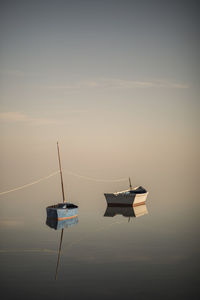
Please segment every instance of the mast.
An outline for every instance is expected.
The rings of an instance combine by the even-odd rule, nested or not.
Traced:
[[[60,156],[59,145],[57,141],[58,158],[60,171],[61,183],[62,192],[63,200],[63,204],[65,201],[65,197],[64,190],[63,179],[62,174],[61,163]]]
[[[129,176],[129,185],[131,191],[132,189],[131,180]]]

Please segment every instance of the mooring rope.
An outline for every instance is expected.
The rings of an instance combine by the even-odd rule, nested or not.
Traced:
[[[64,172],[65,172],[76,177],[77,177],[88,180],[98,182],[120,182],[129,180],[127,178],[111,179],[99,179],[86,176],[81,175],[70,171],[64,170]]]
[[[53,176],[54,176],[60,172],[61,171],[56,171],[54,172],[49,175],[39,179],[30,183],[23,185],[19,187],[17,187],[13,189],[7,191],[1,192],[0,191],[0,195],[6,194],[12,192],[23,189],[25,188],[36,184]]]
[[[41,182],[42,181],[46,180],[51,177],[56,175],[61,172],[59,170],[54,172],[49,175],[48,175],[30,183],[14,188],[3,192],[0,192],[0,195],[3,195],[11,192],[18,191]],[[118,182],[127,181],[127,178],[113,179],[99,179],[86,176],[81,175],[67,170],[64,170],[64,172],[76,177],[81,178],[87,180],[98,182]]]

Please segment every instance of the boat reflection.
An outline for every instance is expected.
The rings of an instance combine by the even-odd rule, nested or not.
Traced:
[[[56,230],[62,229],[74,226],[74,225],[78,224],[78,216],[77,216],[73,218],[64,220],[60,220],[53,218],[47,216],[46,223],[47,226]]]
[[[55,280],[57,280],[58,276],[58,271],[60,260],[62,244],[64,232],[64,229],[67,228],[71,227],[78,224],[78,216],[73,217],[62,220],[58,220],[57,218],[53,218],[51,217],[47,214],[46,225],[53,229],[58,230],[62,229],[61,230],[61,232],[59,246],[58,254],[56,268],[55,276]]]
[[[129,206],[107,206],[107,208],[104,214],[104,217],[113,217],[117,215],[121,215],[124,217],[125,217],[129,218],[129,222],[131,217],[140,217],[144,215],[148,214],[148,212],[146,204],[142,204],[144,205],[139,205],[135,207]]]

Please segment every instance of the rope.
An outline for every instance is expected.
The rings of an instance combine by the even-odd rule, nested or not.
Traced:
[[[81,175],[70,171],[64,170],[64,172],[65,172],[76,177],[77,177],[88,180],[98,182],[118,182],[127,181],[127,178],[111,179],[110,180],[108,179],[109,180],[103,179],[99,179],[86,176]]]
[[[8,190],[3,192],[0,192],[0,195],[3,195],[12,192],[20,190],[36,184],[41,182],[42,181],[46,180],[51,177],[56,175],[61,172],[59,170],[54,172],[49,175],[39,179],[30,183],[17,187],[13,189]],[[81,175],[70,171],[64,170],[64,172],[65,172],[76,177],[77,177],[88,180],[98,182],[118,182],[127,181],[127,178],[113,179],[108,180],[104,179],[99,179],[86,176]]]
[[[25,188],[36,184],[53,176],[54,176],[60,172],[61,171],[56,171],[54,172],[49,175],[39,179],[33,182],[23,185],[19,187],[17,187],[13,189],[6,191],[0,193],[0,195],[6,194],[12,192],[23,189]]]

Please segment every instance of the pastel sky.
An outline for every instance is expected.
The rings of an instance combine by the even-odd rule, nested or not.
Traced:
[[[1,107],[3,112],[23,113],[36,118],[45,114],[49,115],[54,111],[80,111],[95,106],[97,101],[94,97],[97,93],[101,102],[115,101],[116,95],[124,102],[127,97],[136,102],[138,93],[144,93],[145,98],[151,98],[156,89],[165,94],[173,92],[186,94],[188,87],[193,100],[193,88],[197,85],[198,39],[197,1],[59,1],[42,1],[1,1],[0,29],[1,39],[1,59],[0,64],[1,86]]]
[[[20,166],[22,174],[29,161],[34,161],[35,153],[39,156],[41,172],[36,168],[35,163],[31,165],[35,179],[41,173],[46,174],[45,168],[52,170],[56,169],[57,160],[51,165],[57,139],[63,144],[63,151],[67,151],[70,169],[86,171],[88,175],[95,170],[95,174],[104,176],[107,172],[106,165],[111,170],[109,176],[117,174],[116,165],[130,167],[129,174],[134,164],[130,165],[130,160],[151,162],[150,170],[161,154],[165,156],[166,163],[172,161],[172,156],[181,159],[180,166],[184,160],[189,164],[191,157],[195,157],[198,122],[198,73],[199,68],[198,9],[198,1],[156,1],[152,0],[124,1],[87,1],[18,0],[20,1],[1,1],[0,14],[0,34],[1,38],[0,75],[1,82],[0,103],[1,110],[0,117],[3,144],[2,153],[2,165],[4,172],[4,188],[9,177],[6,170],[14,166],[13,183],[19,184],[14,178]],[[25,178],[25,170],[23,175],[21,181]],[[112,156],[112,164],[108,158]]]

